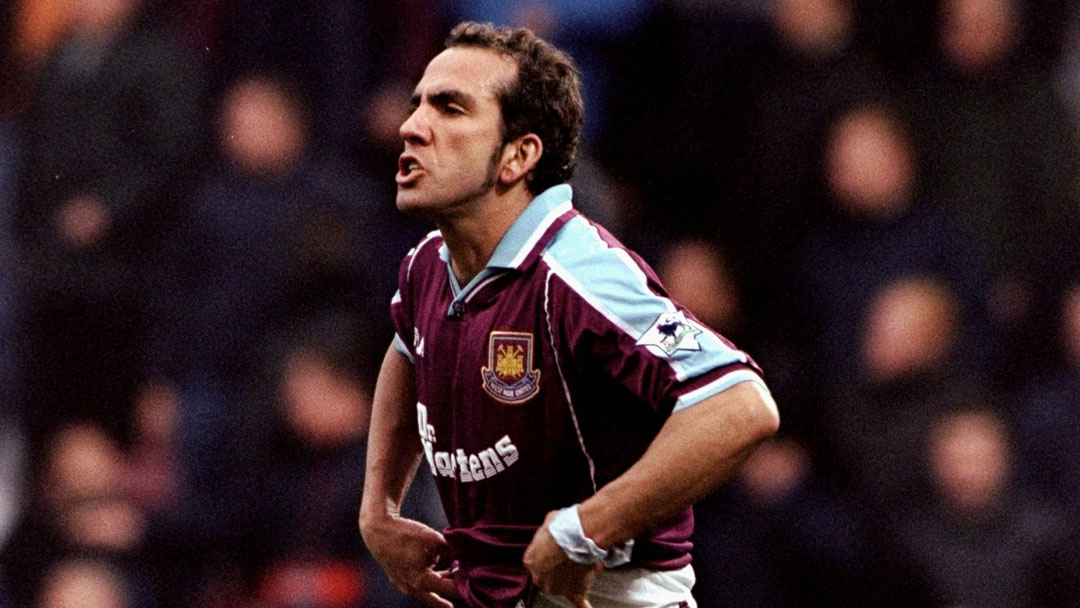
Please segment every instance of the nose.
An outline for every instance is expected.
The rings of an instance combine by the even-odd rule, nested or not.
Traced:
[[[399,128],[399,133],[403,140],[412,143],[427,143],[429,139],[430,130],[429,130],[423,106],[420,106],[413,110]]]

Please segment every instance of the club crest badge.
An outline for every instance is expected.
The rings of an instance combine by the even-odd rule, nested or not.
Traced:
[[[522,404],[539,392],[541,371],[533,368],[533,337],[531,333],[503,331],[492,331],[489,338],[487,365],[481,367],[482,384],[485,391],[495,399],[503,403],[512,404]]]
[[[666,356],[671,357],[678,351],[701,351],[701,346],[695,337],[703,333],[697,324],[686,317],[683,310],[660,314],[650,327],[639,339],[636,344],[640,346],[655,347],[661,351]]]

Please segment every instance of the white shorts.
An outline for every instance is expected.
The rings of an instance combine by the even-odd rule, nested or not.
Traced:
[[[695,582],[695,572],[690,564],[681,569],[672,571],[655,571],[638,568],[634,569],[604,570],[593,582],[588,599],[594,608],[698,608],[690,592]],[[540,593],[530,608],[573,608],[573,605],[563,598]]]

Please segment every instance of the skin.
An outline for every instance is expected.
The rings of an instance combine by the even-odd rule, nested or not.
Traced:
[[[368,442],[368,456],[359,522],[361,533],[370,552],[379,562],[394,585],[404,593],[433,608],[453,608],[452,604],[446,597],[459,597],[454,583],[448,572],[433,569],[439,558],[448,554],[449,546],[441,533],[421,523],[400,516],[400,508],[422,458],[422,449],[417,437],[415,414],[415,389],[412,364],[391,345],[386,354],[380,371],[375,390]]]
[[[542,144],[538,136],[529,133],[504,144],[501,112],[496,92],[516,78],[516,64],[496,53],[485,49],[456,47],[445,50],[432,60],[413,93],[411,112],[399,130],[405,146],[399,162],[397,206],[399,210],[432,220],[439,228],[450,251],[455,275],[464,285],[483,268],[504,233],[533,198],[527,181],[542,153]],[[449,573],[434,571],[435,562],[450,549],[442,535],[424,524],[400,517],[400,507],[422,457],[415,427],[415,392],[412,365],[391,345],[380,372],[373,401],[365,486],[360,513],[360,530],[369,549],[399,589],[430,607],[452,608],[446,597],[459,597]]]
[[[529,175],[544,150],[538,135],[528,134],[502,144],[503,123],[497,92],[516,78],[517,68],[513,61],[490,50],[455,46],[442,52],[431,61],[415,90],[412,101],[413,110],[399,130],[405,145],[399,163],[397,209],[434,221],[441,231],[449,249],[457,278],[465,283],[483,268],[504,233],[534,197],[528,188]]]
[[[430,62],[413,95],[413,109],[399,131],[406,145],[399,161],[397,208],[436,222],[451,253],[453,271],[464,284],[483,268],[504,233],[533,198],[528,186],[530,174],[543,152],[542,141],[532,133],[504,143],[497,91],[517,76],[514,63],[490,50],[458,47],[446,50]],[[672,415],[641,459],[632,468],[579,505],[584,532],[605,548],[636,536],[670,518],[729,478],[758,443],[774,433],[780,420],[771,397],[754,385],[743,383]],[[457,590],[449,573],[434,570],[436,562],[450,550],[444,536],[424,524],[401,517],[400,507],[423,456],[416,433],[414,372],[410,362],[391,345],[380,371],[373,400],[365,485],[358,524],[368,547],[398,588],[430,607],[451,608]],[[575,565],[553,540],[545,525],[554,514],[550,512],[525,553],[524,562],[536,584],[550,594],[564,596],[579,608],[592,608],[587,599],[589,587],[603,567]]]
[[[760,442],[774,434],[779,426],[778,412],[772,398],[756,384],[741,383],[693,406],[672,414],[641,459],[626,472],[579,505],[579,513],[584,533],[602,547],[611,547],[637,536],[669,519],[705,496],[733,475]],[[599,571],[595,566],[585,566],[572,563],[548,532],[547,525],[553,515],[551,511],[526,551],[524,561],[534,581],[549,594],[565,596],[578,608],[592,608],[586,598],[589,586]]]

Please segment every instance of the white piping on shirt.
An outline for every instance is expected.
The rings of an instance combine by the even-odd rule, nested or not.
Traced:
[[[410,253],[411,255],[407,271],[407,278],[411,276],[411,270],[414,262],[422,247],[435,238],[441,236],[441,231],[436,230],[427,234],[413,249]]]
[[[544,307],[549,335],[549,341],[551,345],[556,368],[559,374],[565,397],[581,450],[588,463],[590,479],[594,494],[597,490],[595,470],[595,464],[586,446],[582,435],[571,395],[562,370],[551,321],[551,313],[549,309],[550,300],[549,296],[551,276],[555,273],[550,269],[545,280]]]
[[[677,397],[673,412],[692,406],[710,396],[723,391],[741,382],[753,382],[768,390],[763,381],[757,373],[746,369],[741,369],[730,372],[703,386]]]
[[[542,255],[544,261],[570,288],[581,296],[589,305],[635,341],[639,340],[643,334],[636,328],[613,311],[576,279],[570,271],[560,264],[550,252],[546,252]],[[616,257],[625,264],[643,281],[643,288],[647,290],[647,280],[644,275],[628,255],[620,249],[611,248],[604,244],[609,249],[613,249],[616,253]],[[688,377],[685,367],[675,360],[664,357],[668,365],[674,370],[677,381],[685,381]],[[668,311],[675,309],[670,300],[654,294],[650,294],[664,302],[665,307]]]

